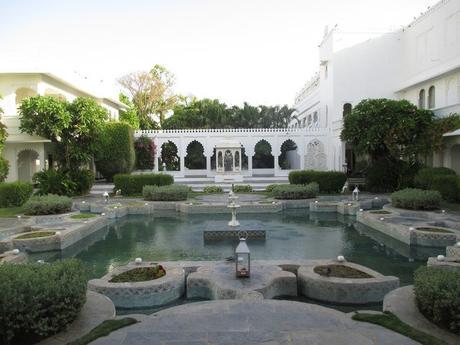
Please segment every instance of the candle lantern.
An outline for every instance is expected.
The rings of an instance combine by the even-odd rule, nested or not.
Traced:
[[[235,251],[236,276],[238,278],[246,278],[250,276],[250,251],[246,243],[246,238],[242,237]]]

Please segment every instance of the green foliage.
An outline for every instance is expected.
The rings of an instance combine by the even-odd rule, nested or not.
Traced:
[[[161,163],[160,169],[163,169],[163,165],[161,164],[165,163],[166,165],[166,170],[171,171],[176,171],[180,170],[180,162],[178,154],[178,150],[174,143],[173,143],[169,141],[162,145]]]
[[[268,185],[265,189],[265,191],[271,193],[275,187],[276,188],[278,186],[280,186],[280,184],[272,184]]]
[[[153,186],[154,185],[159,186],[170,185],[174,183],[174,179],[172,175],[161,174],[138,174],[134,175],[126,174],[118,174],[114,176],[114,190],[121,190],[122,195],[138,195],[142,193],[143,187],[149,185]]]
[[[24,208],[24,213],[28,215],[45,215],[58,214],[67,212],[71,211],[72,203],[72,199],[66,196],[63,196],[51,194],[46,195],[38,196],[33,196],[25,203]]]
[[[132,318],[124,318],[120,319],[106,320],[96,327],[92,329],[89,333],[78,339],[67,344],[68,345],[87,345],[99,338],[109,335],[112,332],[121,328],[137,323],[137,320]]]
[[[136,166],[139,169],[148,169],[150,170],[154,168],[155,163],[156,147],[153,141],[149,138],[145,136],[140,136],[135,142]]]
[[[418,330],[408,325],[400,320],[397,316],[392,313],[387,311],[382,314],[373,314],[357,312],[352,317],[353,320],[371,323],[376,324],[401,334],[416,341],[417,342],[423,345],[448,345],[443,340],[438,339],[427,333]]]
[[[148,185],[144,186],[142,192],[144,200],[155,201],[180,201],[187,200],[188,195],[189,191],[189,187],[185,185],[173,184],[172,185],[156,186]]]
[[[19,108],[21,120],[20,129],[21,131],[31,135],[38,135],[51,140],[55,144],[55,149],[56,157],[60,167],[66,170],[74,170],[79,168],[83,164],[89,163],[96,150],[97,141],[94,139],[99,137],[102,127],[108,116],[107,111],[92,98],[78,97],[71,102],[58,99],[52,96],[34,96],[24,100]]]
[[[444,199],[452,202],[457,200],[459,196],[460,192],[460,179],[456,174],[454,170],[448,168],[440,167],[435,168],[425,168],[420,170],[415,177],[415,185],[420,188],[424,189],[435,190],[439,191]]]
[[[192,99],[191,101],[178,105],[174,109],[174,114],[163,122],[162,128],[167,129],[183,129],[206,128],[286,128],[291,118],[291,115],[294,110],[286,106],[270,106],[272,107],[262,106],[257,107],[244,103],[242,108],[236,106],[230,107],[216,99],[201,99],[203,100]]]
[[[94,218],[98,215],[91,213],[78,213],[80,214],[75,214],[70,217],[72,219],[87,219]]]
[[[167,273],[161,265],[154,265],[147,267],[139,267],[123,272],[112,277],[108,282],[115,283],[136,282],[140,282],[154,280],[162,277]]]
[[[22,206],[31,196],[33,192],[33,187],[31,183],[27,182],[19,182],[5,183],[0,183],[0,207],[7,207]]]
[[[453,332],[460,335],[460,273],[439,268],[433,267],[421,267],[414,273],[414,291],[418,307],[421,313],[436,324]]]
[[[71,171],[57,170],[48,170],[44,171],[41,171],[33,175],[33,181],[37,189],[37,194],[41,195],[52,194],[70,196],[75,196],[87,194],[94,183],[95,177],[93,172],[89,170],[75,170]]]
[[[372,192],[390,192],[404,188],[414,187],[414,179],[415,175],[419,169],[420,165],[418,162],[410,163],[400,160],[394,160],[391,156],[388,160],[384,158],[373,161],[371,166],[367,169],[366,188]]]
[[[337,192],[341,190],[347,178],[345,173],[341,172],[333,171],[325,171],[303,170],[293,171],[289,173],[289,182],[292,184],[306,184],[312,182],[317,182],[319,185],[319,190],[322,192]]]
[[[0,304],[1,308],[0,319],[0,339],[5,344],[23,344],[33,339],[37,340],[50,336],[63,330],[78,316],[86,300],[86,275],[83,265],[74,259],[44,264],[13,264],[5,263],[0,266],[0,292]]]
[[[131,127],[125,123],[117,122],[108,122],[104,124],[103,129],[99,135],[97,142],[98,148],[95,157],[95,162],[97,169],[108,181],[112,181],[114,175],[121,173],[128,173],[132,171],[135,161],[135,155],[133,139],[133,133]]]
[[[132,128],[136,130],[140,128],[139,118],[136,107],[134,105],[127,96],[122,93],[119,94],[119,99],[122,103],[126,104],[129,108],[128,110],[120,110],[119,113],[119,121],[122,122],[129,124]]]
[[[0,156],[0,182],[6,181],[5,180],[8,175],[9,171],[9,164],[7,160]],[[0,149],[0,153],[1,155],[1,151]]]
[[[319,186],[317,182],[313,182],[306,184],[298,184],[280,185],[276,187],[272,190],[272,196],[277,199],[285,199],[289,200],[313,198],[317,196],[319,192]]]
[[[206,169],[206,158],[204,155],[204,149],[201,143],[200,143],[196,141],[193,141],[188,145],[187,150],[187,155],[186,155],[184,163],[185,163],[185,167],[189,169]]]
[[[213,185],[209,185],[211,186],[206,186],[203,188],[203,192],[208,194],[219,193],[223,193],[223,188],[219,186]]]
[[[441,195],[438,191],[415,189],[411,188],[407,188],[393,193],[391,195],[392,206],[400,208],[418,210],[427,210],[438,209],[440,205],[442,199]]]
[[[252,192],[253,190],[251,185],[234,185],[233,188],[233,192],[238,193],[245,193]]]

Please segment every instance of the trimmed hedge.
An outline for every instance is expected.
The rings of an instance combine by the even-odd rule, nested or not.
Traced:
[[[319,187],[317,182],[313,182],[306,185],[293,185],[295,184],[287,185],[280,185],[274,188],[272,192],[272,196],[276,199],[289,199],[287,200],[304,199],[313,198],[317,196],[319,192]]]
[[[95,156],[95,162],[97,170],[109,181],[112,181],[115,174],[122,173],[128,173],[133,170],[135,162],[135,155],[133,133],[132,129],[128,124],[119,122],[107,122],[98,140],[98,149]]]
[[[431,190],[436,190],[440,192],[443,198],[448,201],[454,202],[459,199],[460,189],[460,179],[456,174],[454,170],[448,168],[442,167],[438,167],[436,168],[425,168],[420,170],[415,177],[415,185],[419,188]]]
[[[238,193],[248,193],[253,191],[252,186],[250,185],[234,185],[233,188],[233,192]]]
[[[95,175],[93,171],[86,169],[82,170],[78,170],[72,171],[70,172],[70,176],[71,180],[75,183],[75,195],[85,195],[89,193],[95,181]]]
[[[223,188],[219,186],[214,186],[210,185],[212,186],[206,186],[203,188],[203,192],[206,193],[210,194],[213,193],[223,193]]]
[[[418,210],[426,210],[439,209],[442,198],[441,195],[438,191],[415,189],[411,188],[407,188],[393,193],[391,195],[392,206],[400,208]]]
[[[154,201],[180,201],[187,200],[189,190],[189,187],[185,185],[173,184],[174,185],[158,186],[152,186],[148,185],[143,187],[142,193],[145,200]]]
[[[271,184],[269,185],[265,188],[266,193],[267,192],[270,193],[272,193],[273,189],[280,185],[281,184]]]
[[[143,187],[149,185],[153,186],[154,185],[159,186],[170,185],[174,183],[174,179],[171,175],[159,173],[160,174],[140,174],[136,175],[126,174],[118,174],[114,176],[114,190],[121,190],[122,195],[138,195],[142,193]]]
[[[9,164],[7,160],[0,156],[0,182],[4,182],[9,172]]]
[[[22,206],[31,196],[33,192],[33,185],[29,182],[19,182],[5,183],[0,183],[0,207],[9,207]]]
[[[69,324],[76,319],[86,300],[86,292],[87,278],[83,265],[75,259],[71,259],[42,264],[13,264],[5,263],[0,266],[0,304],[1,308],[0,319],[0,341],[5,344],[12,343],[20,344],[29,343],[33,340],[37,341],[63,330]]]
[[[460,273],[453,271],[446,270],[434,267],[421,267],[414,273],[414,291],[418,308],[423,315],[436,324],[453,332],[460,335]]]
[[[95,176],[93,172],[89,170],[78,170],[70,171],[54,170],[50,169],[50,170],[38,172],[34,175],[33,180],[38,190],[37,194],[42,195],[51,194],[71,196],[83,195],[88,193],[93,185],[94,184]]]
[[[66,196],[62,196],[51,194],[40,196],[33,196],[25,203],[24,208],[24,213],[28,215],[42,215],[59,214],[71,211],[72,203],[72,199]]]
[[[145,169],[151,170],[154,168],[155,164],[156,147],[152,139],[145,136],[141,136],[135,141],[135,145],[136,167],[142,170],[147,170]]]
[[[328,193],[337,192],[341,190],[347,179],[346,173],[335,171],[325,171],[303,170],[299,171],[293,171],[289,173],[289,180],[290,184],[298,185],[299,184],[305,184],[313,182],[317,182],[319,185],[319,191]]]

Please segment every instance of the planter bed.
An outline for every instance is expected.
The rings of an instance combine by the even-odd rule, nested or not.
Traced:
[[[89,281],[88,288],[93,291],[100,293],[110,298],[117,308],[137,308],[156,307],[165,305],[178,299],[182,296],[185,290],[185,271],[181,268],[165,268],[166,274],[156,279],[144,281],[128,282],[110,282],[113,279],[117,280],[124,276],[135,280],[144,274],[128,273],[125,272],[136,270],[148,268],[152,268],[154,264],[150,262],[140,264],[130,263],[127,265],[116,268],[111,272],[99,279],[93,279]]]
[[[13,247],[22,250],[20,251],[37,252],[42,252],[58,250],[60,249],[60,237],[57,232],[64,229],[51,229],[49,230],[39,231],[35,231],[23,233],[17,236],[12,239]]]
[[[301,266],[298,270],[297,274],[298,276],[299,292],[306,297],[325,302],[344,304],[364,304],[381,302],[386,294],[390,291],[399,287],[399,279],[396,277],[383,275],[366,267],[348,262],[340,263],[333,261],[324,261],[326,262],[310,266]],[[332,270],[327,277],[326,269],[328,267]]]

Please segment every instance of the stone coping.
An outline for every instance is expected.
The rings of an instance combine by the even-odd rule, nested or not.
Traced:
[[[37,345],[65,345],[79,338],[88,333],[95,327],[106,320],[115,318],[115,308],[112,302],[106,297],[93,291],[87,291],[87,300],[76,320],[69,325],[67,329],[57,334],[38,343]]]
[[[93,279],[88,282],[88,286],[89,290],[100,293],[110,298],[117,308],[141,308],[162,306],[178,299],[183,295],[185,288],[185,272],[183,268],[165,266],[166,274],[162,277],[153,280],[140,282],[110,282],[113,276],[136,268],[145,267],[150,267],[154,264],[151,262],[140,263],[142,264],[130,263],[128,265],[117,267],[111,272],[99,279]]]
[[[428,258],[427,266],[430,266],[448,270],[460,273],[460,257],[451,257],[447,256],[441,261],[436,258],[437,257],[432,257]]]
[[[456,345],[460,344],[460,337],[446,330],[442,329],[424,317],[424,315],[418,310],[413,289],[413,285],[410,285],[393,290],[386,295],[383,302],[383,311],[387,311],[391,312],[404,322],[413,327],[423,332],[425,332],[443,340],[451,345]]]
[[[455,245],[453,246],[447,246],[446,249],[446,256],[455,256],[460,258],[460,246]]]
[[[381,302],[386,294],[399,286],[399,278],[392,276],[385,276],[364,266],[348,262],[340,263],[334,260],[323,260],[320,265],[339,264],[359,270],[372,276],[372,278],[364,278],[356,279],[333,277],[327,277],[317,274],[314,269],[318,264],[306,266],[301,266],[298,270],[299,291],[306,297],[321,301],[344,304],[364,304]]]

